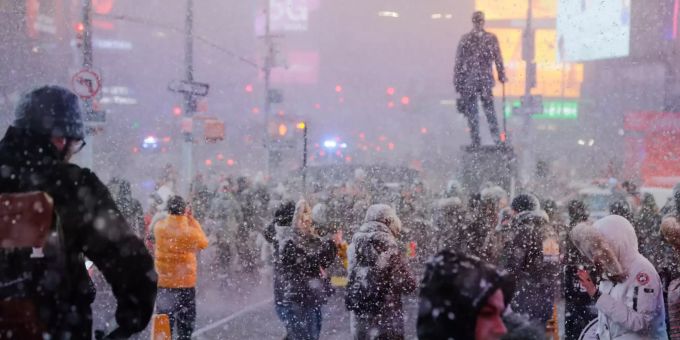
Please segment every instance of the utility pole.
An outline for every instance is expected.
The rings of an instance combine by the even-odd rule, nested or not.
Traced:
[[[193,177],[193,154],[194,136],[195,134],[193,120],[197,105],[197,98],[207,96],[210,88],[209,84],[194,81],[193,41],[194,43],[193,28],[194,15],[193,8],[193,0],[187,0],[187,7],[185,21],[185,54],[184,58],[185,70],[184,79],[171,81],[168,86],[168,90],[182,94],[184,98],[183,103],[184,119],[188,124],[184,125],[182,132],[184,139],[182,146],[182,155],[180,167],[180,174],[181,176],[179,192],[190,194],[190,188]]]
[[[187,0],[187,7],[185,21],[185,55],[184,59],[185,69],[185,79],[187,83],[194,83],[193,54],[193,0]],[[190,193],[190,187],[193,176],[193,145],[194,135],[193,130],[184,132],[184,140],[182,148],[182,156],[181,169],[182,178],[185,183],[183,187],[184,191],[188,196]],[[188,91],[184,93],[184,117],[191,120],[196,109],[196,98],[193,92]]]
[[[265,88],[264,117],[264,140],[266,156],[266,165],[265,172],[267,176],[271,176],[271,160],[272,154],[271,143],[271,139],[269,135],[269,130],[271,110],[271,71],[274,65],[275,53],[273,40],[271,34],[271,7],[270,0],[266,0],[265,11],[266,20],[265,29],[265,44],[267,51],[265,58],[263,71],[264,73]]]
[[[92,10],[92,0],[82,0],[82,24],[83,29],[82,52],[82,69],[91,70],[93,66],[92,32],[92,20],[91,16]],[[92,168],[94,164],[93,157],[93,140],[94,134],[90,126],[86,125],[86,134],[92,138],[82,151],[82,161],[84,166],[88,168]],[[85,115],[84,119],[87,123],[94,115],[93,98],[88,98],[83,100],[85,108]]]
[[[525,72],[526,76],[524,94],[522,101],[521,113],[524,121],[523,128],[522,148],[523,152],[522,163],[522,167],[527,177],[531,174],[532,155],[531,149],[532,137],[532,115],[539,113],[538,110],[542,109],[542,99],[537,96],[532,96],[531,91],[536,85],[537,72],[536,63],[534,62],[535,56],[535,31],[532,25],[533,16],[532,9],[532,0],[528,0],[528,5],[526,25],[523,35],[522,50],[522,54],[526,67]]]
[[[269,129],[272,113],[272,104],[279,104],[283,102],[283,95],[280,89],[271,88],[271,77],[272,69],[278,66],[276,58],[278,53],[275,41],[275,38],[281,38],[283,35],[272,34],[271,29],[271,0],[265,0],[266,2],[264,15],[266,15],[265,22],[265,33],[264,37],[266,50],[264,65],[262,71],[264,74],[265,87],[264,110],[265,125],[264,128],[264,142],[266,153],[266,172],[268,176],[272,177],[272,168],[277,165],[272,163],[275,154],[281,152],[277,145],[276,148],[269,133]]]

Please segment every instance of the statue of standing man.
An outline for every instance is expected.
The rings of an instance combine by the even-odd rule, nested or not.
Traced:
[[[495,83],[492,70],[492,64],[495,63],[499,81],[504,84],[507,80],[498,40],[495,35],[484,30],[485,21],[484,12],[477,11],[472,15],[473,30],[463,36],[458,45],[454,73],[454,86],[460,97],[457,104],[459,111],[467,117],[471,132],[472,146],[477,147],[481,145],[481,141],[479,129],[478,101],[481,101],[489,126],[491,135],[497,145],[501,143],[499,127],[495,111],[492,90]]]

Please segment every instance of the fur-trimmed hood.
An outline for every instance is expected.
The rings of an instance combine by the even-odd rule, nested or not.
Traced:
[[[637,237],[631,224],[625,218],[615,215],[611,215],[597,221],[595,224],[583,223],[578,224],[570,233],[571,240],[583,255],[592,261],[601,264],[607,275],[616,280],[626,277],[630,268],[628,268],[639,254],[638,249]]]
[[[401,221],[397,215],[395,209],[388,205],[384,204],[376,204],[369,207],[366,214],[364,222],[377,222],[383,225],[388,227],[388,229],[394,237],[398,237],[402,229],[402,225]]]

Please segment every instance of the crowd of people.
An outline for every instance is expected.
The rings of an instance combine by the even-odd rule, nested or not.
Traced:
[[[222,180],[215,191],[204,193],[193,192],[195,208],[204,205],[201,222],[221,250],[214,263],[219,272],[227,273],[230,262],[239,274],[272,266],[276,313],[286,327],[288,339],[319,339],[322,321],[322,307],[332,294],[344,293],[353,336],[357,339],[399,339],[404,337],[402,297],[421,290],[419,335],[427,340],[433,320],[427,318],[427,313],[440,314],[439,310],[425,294],[427,290],[459,292],[472,287],[447,286],[447,280],[437,281],[437,287],[427,287],[428,276],[433,275],[434,261],[446,268],[460,266],[457,262],[474,263],[474,271],[498,278],[504,298],[493,297],[503,306],[468,305],[474,315],[485,307],[499,311],[507,327],[493,330],[507,338],[543,338],[562,333],[566,339],[577,339],[591,332],[603,338],[618,338],[628,333],[651,339],[663,338],[673,330],[672,300],[676,299],[671,281],[680,277],[672,238],[663,234],[662,221],[669,227],[677,209],[673,199],[660,209],[650,194],[640,195],[628,181],[612,189],[610,216],[596,221],[590,218],[587,205],[579,199],[558,203],[549,198],[539,197],[528,190],[512,197],[499,186],[488,184],[478,193],[466,194],[457,181],[451,181],[441,193],[428,193],[423,183],[417,181],[392,189],[379,181],[371,181],[360,168],[349,182],[322,189],[320,185],[299,202],[278,187],[250,183],[246,178]],[[334,289],[329,278],[337,275],[347,278],[346,288]],[[244,219],[244,211],[250,209],[251,220]],[[440,262],[444,258],[457,260],[453,264]],[[468,338],[455,331],[453,338]],[[245,248],[238,251],[230,240]]]
[[[440,192],[429,192],[422,181],[410,179],[397,184],[384,182],[359,169],[344,183],[311,183],[309,192],[296,193],[285,183],[274,185],[244,177],[195,178],[188,197],[178,195],[173,167],[166,168],[144,211],[142,203],[133,198],[130,182],[114,177],[107,187],[90,171],[69,163],[69,158],[83,147],[85,135],[76,95],[65,89],[48,85],[26,94],[16,109],[16,119],[0,142],[0,190],[3,224],[0,270],[0,338],[90,339],[92,334],[93,285],[85,266],[85,257],[93,262],[110,285],[117,303],[115,328],[101,335],[108,339],[126,338],[146,327],[153,313],[167,314],[177,339],[190,339],[196,319],[196,286],[202,275],[223,283],[234,277],[273,276],[274,310],[286,329],[286,339],[320,339],[325,305],[333,294],[343,294],[353,339],[401,339],[405,338],[404,296],[418,294],[417,334],[420,339],[542,339],[563,334],[565,339],[680,339],[680,274],[677,261],[680,248],[680,186],[675,187],[673,197],[660,208],[651,195],[641,195],[630,181],[613,188],[608,217],[591,220],[587,204],[578,200],[555,202],[546,193],[525,189],[514,195],[491,183],[476,192],[467,192],[454,180]],[[213,256],[196,256],[201,251],[213,248]],[[345,284],[333,284],[333,277],[346,278]],[[15,225],[25,229],[20,233],[7,232]]]

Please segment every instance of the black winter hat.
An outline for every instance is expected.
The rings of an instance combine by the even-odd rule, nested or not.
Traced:
[[[577,223],[584,222],[588,220],[589,216],[588,208],[584,202],[580,200],[571,200],[568,204],[568,212],[571,222]]]
[[[514,287],[512,281],[506,273],[476,257],[447,250],[443,250],[430,259],[427,264],[420,290],[418,319],[417,324],[418,338],[422,340],[451,339],[459,340],[464,339],[474,339],[477,315],[490,296],[500,288],[503,292],[506,307],[513,298]]]
[[[626,218],[629,219],[632,217],[632,210],[629,203],[624,199],[620,199],[613,202],[609,205],[609,212],[614,215],[618,215]]]
[[[82,113],[78,97],[72,92],[65,88],[57,86],[45,86],[24,94],[20,100],[15,110],[15,120],[13,124],[15,128],[50,137],[63,137],[76,140],[81,140],[85,138],[85,131],[82,118]]]
[[[515,212],[534,211],[540,209],[540,204],[538,200],[533,194],[519,194],[512,200],[511,207]]]
[[[296,203],[292,201],[285,201],[280,204],[277,208],[274,215],[274,223],[280,226],[291,226],[293,222],[293,218],[295,211]]]
[[[168,212],[172,215],[184,215],[186,211],[186,203],[182,197],[180,196],[173,196],[168,199],[167,206],[167,208]]]

